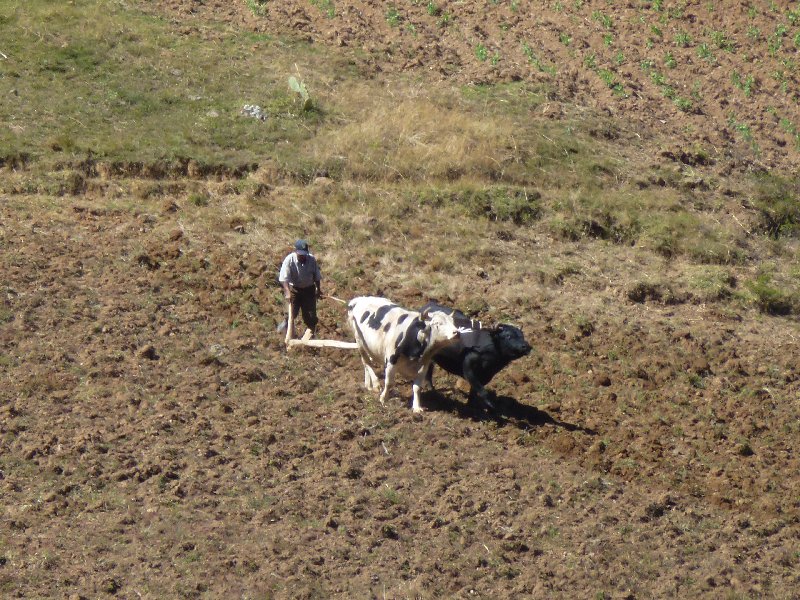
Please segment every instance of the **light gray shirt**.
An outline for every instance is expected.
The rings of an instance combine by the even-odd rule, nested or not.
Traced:
[[[322,279],[320,270],[316,260],[312,254],[308,254],[304,265],[299,262],[296,252],[291,252],[284,260],[281,267],[278,278],[280,283],[287,282],[295,288],[306,288],[313,285]]]

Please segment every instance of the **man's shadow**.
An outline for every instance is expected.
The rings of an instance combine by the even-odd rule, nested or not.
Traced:
[[[497,396],[493,398],[494,411],[471,405],[465,401],[459,401],[458,397],[466,396],[452,388],[450,396],[445,396],[437,390],[429,390],[423,393],[423,404],[427,410],[455,414],[462,418],[477,421],[492,421],[503,427],[510,425],[525,430],[546,425],[552,425],[570,431],[577,431],[594,436],[598,434],[596,430],[556,419],[546,412],[521,403],[509,396]]]

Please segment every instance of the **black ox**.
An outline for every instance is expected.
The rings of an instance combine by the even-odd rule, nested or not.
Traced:
[[[493,328],[482,327],[480,323],[469,318],[461,311],[440,305],[434,302],[428,302],[419,312],[442,312],[452,316],[456,327],[471,328],[472,332],[462,332],[459,341],[437,352],[432,358],[435,363],[448,372],[463,378],[470,383],[469,402],[474,407],[479,400],[489,410],[495,409],[490,398],[495,394],[488,391],[485,387],[497,373],[513,361],[529,354],[532,348],[524,338],[523,332],[518,328],[509,324],[499,324]],[[433,362],[426,373],[426,381],[432,389]]]

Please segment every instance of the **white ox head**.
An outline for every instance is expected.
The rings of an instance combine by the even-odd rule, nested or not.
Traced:
[[[459,338],[462,332],[470,330],[456,326],[452,316],[438,311],[425,311],[421,314],[421,318],[426,325],[424,329],[420,329],[417,335],[417,341],[426,348],[425,354],[434,353],[444,347],[456,342]]]

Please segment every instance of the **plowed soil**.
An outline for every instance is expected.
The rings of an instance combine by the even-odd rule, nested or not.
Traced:
[[[697,1],[611,3],[599,1],[542,2],[491,0],[473,2],[405,0],[393,3],[359,0],[343,3],[326,0],[253,1],[264,13],[257,16],[243,4],[211,0],[204,2],[183,1],[150,3],[197,30],[197,20],[227,23],[234,27],[280,35],[294,35],[321,44],[354,51],[354,60],[372,76],[401,72],[470,85],[518,81],[545,82],[551,89],[552,102],[544,108],[556,118],[561,104],[595,110],[636,127],[642,137],[653,141],[653,157],[665,153],[700,154],[724,165],[723,171],[740,170],[797,169],[800,165],[800,90],[796,65],[800,16],[792,2],[772,2],[768,7],[755,3],[717,4]]]
[[[164,183],[161,195],[142,199],[137,209],[109,208],[113,182],[99,182],[81,197],[46,198],[18,196],[0,202],[0,374],[0,498],[0,593],[9,598],[79,598],[800,598],[800,383],[797,321],[691,298],[673,302],[628,293],[643,258],[620,248],[618,271],[587,268],[584,275],[522,282],[504,280],[502,269],[475,263],[456,266],[457,291],[483,286],[485,320],[503,316],[522,328],[535,351],[500,373],[490,385],[499,395],[497,415],[467,409],[465,387],[453,377],[437,375],[437,390],[425,393],[421,419],[409,410],[410,384],[400,383],[384,407],[364,388],[360,361],[353,351],[334,349],[286,351],[274,325],[281,317],[280,295],[272,283],[286,244],[267,213],[243,223],[229,217],[225,182],[208,181],[219,201],[205,208],[212,226],[200,227],[196,207]],[[490,58],[502,33],[524,30],[538,56],[559,68],[553,80],[563,102],[586,102],[641,122],[642,132],[662,128],[677,148],[700,141],[714,147],[727,165],[788,168],[798,160],[790,136],[771,124],[768,104],[797,120],[796,103],[781,104],[763,62],[752,106],[737,108],[737,119],[751,121],[760,152],[738,142],[727,112],[733,98],[704,75],[707,64],[691,60],[706,95],[701,113],[684,113],[644,82],[625,79],[626,98],[590,77],[556,32],[569,29],[574,39],[603,40],[592,10],[606,10],[607,3],[583,2],[580,11],[513,12],[510,3],[440,3],[438,16],[413,2],[416,46],[390,52],[412,29],[388,24],[383,2],[352,2],[329,20],[317,2],[267,2],[268,18],[254,16],[243,3],[207,2],[147,3],[192,27],[218,19],[236,27],[302,34],[322,43],[364,48],[373,72],[413,69],[470,82],[551,76],[521,61],[507,66],[499,40],[497,69],[474,58],[474,40],[486,40]],[[383,293],[412,308],[428,300],[426,292],[403,285],[403,265],[385,265],[365,248],[354,248],[347,259],[371,272],[391,271],[378,288],[367,275],[354,290],[338,290],[328,279],[325,291],[339,295]],[[498,237],[497,260],[513,260],[534,248],[591,264],[602,250],[528,236]],[[686,3],[692,27],[740,32],[747,29],[747,9],[709,10],[709,3]],[[625,34],[639,7],[615,7],[615,43],[637,74],[646,45]],[[349,340],[341,304],[323,300],[320,337]],[[718,49],[716,70],[743,55]],[[324,273],[334,270],[321,238],[319,255]],[[436,19],[448,11],[455,20],[442,34]],[[500,10],[509,28],[485,16]]]

